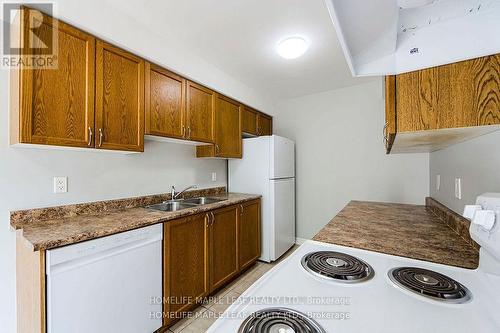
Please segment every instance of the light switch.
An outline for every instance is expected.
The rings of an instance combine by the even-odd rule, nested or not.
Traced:
[[[461,200],[462,196],[461,179],[462,178],[455,178],[455,198]]]
[[[436,191],[440,191],[441,183],[441,178],[440,174],[437,174],[436,177]]]
[[[67,177],[54,177],[53,181],[54,181],[53,185],[54,187],[53,189],[54,193],[66,193],[67,191]]]
[[[212,172],[212,176],[211,174],[212,178],[213,183],[214,182],[217,181],[217,176],[216,172]]]

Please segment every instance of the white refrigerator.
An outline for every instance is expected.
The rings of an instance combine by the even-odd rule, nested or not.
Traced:
[[[243,158],[239,160],[229,160],[229,191],[234,192],[258,194],[262,195],[261,220],[261,260],[268,262],[276,260],[295,244],[295,161],[294,142],[284,137],[274,135],[243,139]]]

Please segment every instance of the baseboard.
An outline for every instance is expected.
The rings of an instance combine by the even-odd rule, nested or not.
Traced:
[[[295,244],[300,245],[301,245],[310,239],[296,237]]]

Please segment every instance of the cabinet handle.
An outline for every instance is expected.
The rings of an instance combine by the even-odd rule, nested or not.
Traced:
[[[216,154],[219,154],[220,150],[220,148],[218,144],[215,145]]]
[[[192,127],[188,126],[188,134],[187,138],[190,139],[191,139],[191,128]]]
[[[93,139],[93,132],[91,127],[88,127],[89,134],[88,145],[90,147],[92,143]]]
[[[244,206],[242,205],[240,205],[240,215],[243,215],[244,210]]]
[[[181,136],[184,138],[186,138],[186,130],[185,126],[182,126],[182,132]]]
[[[215,220],[215,217],[213,212],[210,212],[210,214],[212,218],[211,224],[214,224]]]
[[[205,222],[207,229],[209,226],[210,222],[210,218],[208,212],[205,216]]]
[[[98,146],[99,148],[102,147],[103,140],[104,134],[102,128],[99,128],[99,144]]]

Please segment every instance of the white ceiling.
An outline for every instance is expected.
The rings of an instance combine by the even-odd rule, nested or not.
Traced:
[[[117,0],[106,0],[113,6],[131,16],[150,30],[176,40],[185,48],[248,86],[261,91],[275,99],[290,98],[352,85],[372,80],[367,78],[353,78],[350,73],[327,10],[324,0],[145,0],[140,2]],[[303,57],[286,61],[276,54],[276,45],[279,40],[290,35],[302,35],[310,42],[310,48]]]

